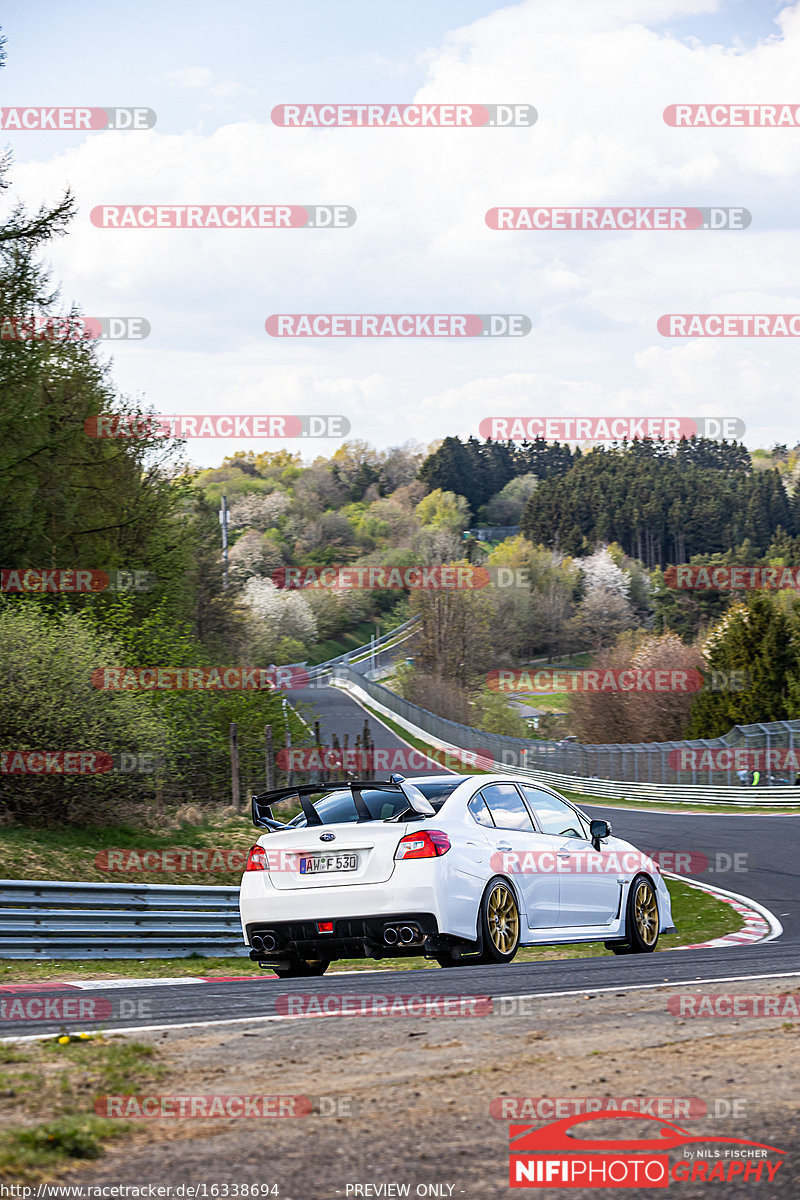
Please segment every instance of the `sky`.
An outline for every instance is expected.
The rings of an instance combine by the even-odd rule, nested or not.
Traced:
[[[76,7],[9,0],[2,9],[8,63],[0,74],[0,106],[140,106],[158,114],[152,130],[0,131],[0,143],[13,151],[12,186],[0,200],[0,219],[19,198],[33,208],[73,188],[79,211],[68,235],[45,251],[65,307],[76,304],[87,317],[143,316],[152,328],[147,339],[103,346],[118,392],[168,414],[342,414],[355,437],[380,447],[474,434],[487,416],[735,417],[745,422],[748,447],[800,442],[798,341],[790,338],[665,338],[656,325],[666,313],[800,313],[800,245],[796,229],[800,128],[670,128],[661,116],[672,103],[799,103],[800,6],[761,0],[529,0],[505,6],[481,0],[391,3],[246,0],[227,11],[206,2],[143,3],[122,12],[89,0]],[[539,117],[531,128],[282,129],[269,116],[278,103],[415,103],[533,104]],[[744,231],[497,231],[486,227],[486,210],[501,206],[742,206],[753,216]],[[526,314],[531,332],[520,338],[274,338],[265,333],[265,319],[279,313],[413,313]],[[356,224],[338,229],[104,229],[91,224],[95,205],[146,204],[342,204],[356,209]],[[191,439],[187,457],[208,467],[237,450],[289,449],[330,456],[340,439]]]

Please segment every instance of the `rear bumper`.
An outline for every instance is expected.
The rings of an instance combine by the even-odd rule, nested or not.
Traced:
[[[252,948],[250,957],[256,961],[267,962],[293,956],[308,959],[325,958],[329,959],[415,955],[434,952],[453,941],[441,935],[434,914],[421,912],[400,912],[400,913],[338,918],[323,914],[312,920],[278,921],[255,921],[244,926],[245,940]],[[386,943],[385,930],[396,930],[403,927],[414,930],[414,941],[407,943]],[[333,933],[319,933],[318,922],[333,923]]]
[[[245,872],[240,889],[240,913],[244,940],[248,942],[247,931],[250,927],[264,927],[309,921],[382,918],[386,920],[409,913],[424,913],[433,915],[438,929],[458,934],[462,931],[447,906],[447,889],[442,887],[441,881],[431,877],[430,860],[408,863],[402,884],[393,879],[381,883],[338,886],[317,886],[287,889],[273,887],[268,872]]]

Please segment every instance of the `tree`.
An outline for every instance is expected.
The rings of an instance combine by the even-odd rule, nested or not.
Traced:
[[[471,479],[474,468],[474,463],[469,453],[458,437],[446,437],[438,449],[425,460],[420,468],[418,477],[432,491],[456,493],[466,498],[468,493],[474,497],[473,487]]]
[[[537,477],[532,474],[524,474],[511,480],[481,508],[478,520],[490,525],[499,526],[518,524],[526,503],[535,490],[538,483]]]
[[[289,639],[303,647],[309,648],[317,638],[317,628],[313,613],[301,591],[279,589],[271,580],[254,575],[248,579],[243,591],[243,600],[248,610],[251,633],[251,644],[254,648],[256,665],[269,665],[275,661],[279,646],[283,639]]]
[[[73,208],[67,198],[56,208],[28,218],[19,206],[0,232],[0,320],[8,335],[0,339],[0,521],[3,563],[23,567],[79,567],[140,569],[153,571],[162,584],[185,576],[187,557],[178,531],[184,497],[169,478],[180,470],[180,447],[176,442],[144,433],[120,439],[89,437],[85,426],[104,414],[133,415],[138,407],[115,396],[106,366],[101,363],[94,342],[75,339],[78,311],[58,312],[58,296],[36,254],[45,241],[63,233]],[[8,187],[4,163],[0,173],[0,186]],[[50,328],[50,337],[36,336],[37,322],[39,330]]]
[[[466,589],[462,590],[439,588],[413,591],[410,600],[410,613],[422,617],[422,628],[415,655],[415,663],[422,672],[454,681],[463,687],[473,685],[492,667],[494,653],[491,634],[492,620],[492,608],[489,598],[483,590]]]
[[[532,541],[578,553],[598,542],[618,542],[626,554],[652,569],[670,562],[679,563],[698,553],[723,553],[751,537],[755,551],[762,554],[779,528],[794,533],[796,516],[777,471],[753,473],[745,447],[724,445],[702,438],[692,444],[680,443],[678,447],[644,441],[575,456],[568,471],[559,477],[543,478],[527,504],[520,521],[522,532]]]
[[[67,611],[54,618],[33,598],[0,600],[0,742],[5,752],[24,751],[83,752],[87,755],[118,757],[121,753],[149,755],[151,764],[167,751],[169,739],[166,723],[140,693],[99,691],[92,683],[92,671],[99,667],[120,667],[124,661],[118,646],[84,615]],[[6,814],[29,823],[96,823],[119,810],[126,801],[140,804],[153,799],[153,778],[150,774],[120,773],[119,769],[85,774],[0,774],[0,795]]]
[[[734,604],[723,616],[708,635],[703,647],[710,685],[719,680],[728,681],[731,672],[743,672],[746,684],[742,690],[709,688],[698,695],[692,708],[688,737],[716,737],[728,732],[734,725],[792,719],[799,714],[798,697],[800,690],[800,645],[798,638],[799,602],[791,601],[788,613],[779,600],[766,594],[754,593],[745,602]]]
[[[610,691],[576,692],[568,697],[573,729],[581,742],[593,744],[656,742],[683,738],[695,693],[681,690],[668,691],[642,690]],[[603,651],[593,662],[593,669],[601,672],[605,669],[697,672],[705,665],[699,648],[686,646],[676,634],[653,635],[637,631],[621,634],[613,647]]]
[[[469,508],[463,496],[437,488],[419,502],[415,509],[415,515],[422,525],[440,529],[446,529],[459,534],[469,522]]]
[[[27,252],[64,233],[75,212],[75,202],[68,188],[60,202],[50,210],[42,205],[34,216],[29,216],[22,205],[17,205],[4,226],[0,230],[0,244],[4,252],[14,249],[13,243],[21,244]],[[0,157],[0,193],[9,187],[8,172],[10,165],[10,156],[6,154]],[[0,70],[4,67],[6,58],[5,49],[5,37],[0,34]],[[3,303],[2,317],[8,316],[10,311]],[[17,311],[15,315],[23,315]]]
[[[617,592],[603,589],[594,589],[581,600],[574,615],[569,623],[568,632],[576,648],[580,650],[598,649],[610,646],[619,634],[633,625],[633,615],[631,607],[625,596]]]

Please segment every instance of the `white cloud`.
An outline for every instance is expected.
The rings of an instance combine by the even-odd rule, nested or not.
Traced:
[[[791,311],[800,259],[795,217],[800,141],[794,129],[672,129],[661,120],[665,105],[682,101],[783,101],[795,95],[800,38],[800,5],[783,11],[774,37],[749,49],[689,44],[649,28],[657,21],[716,12],[723,6],[711,0],[572,0],[524,0],[464,27],[427,52],[420,101],[533,102],[540,114],[533,129],[373,130],[291,130],[265,124],[261,112],[213,132],[100,134],[49,160],[15,168],[14,183],[32,205],[72,183],[82,208],[71,237],[51,249],[54,273],[88,313],[146,315],[154,329],[149,342],[115,349],[117,381],[165,411],[328,411],[349,414],[354,434],[382,444],[474,431],[480,418],[495,412],[551,415],[724,413],[744,418],[757,445],[782,425],[782,440],[795,440],[796,350],[790,341],[669,342],[656,333],[656,318],[669,311]],[[262,323],[271,312],[525,312],[535,324],[528,338],[472,341],[296,341],[267,338]],[[746,205],[754,219],[747,232],[636,233],[501,233],[486,229],[484,212],[495,205],[624,204]],[[328,231],[102,231],[88,224],[94,204],[155,202],[348,203],[359,212],[354,228]],[[169,74],[183,88],[239,86],[214,81],[208,68],[187,67]],[[200,447],[206,463],[233,447],[215,441]]]
[[[207,86],[213,78],[213,73],[208,67],[185,67],[165,73],[165,78],[169,81],[188,89],[193,89]]]

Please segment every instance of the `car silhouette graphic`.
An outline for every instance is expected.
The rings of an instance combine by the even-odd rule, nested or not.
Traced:
[[[609,1152],[648,1151],[652,1152],[677,1148],[684,1145],[699,1143],[731,1144],[749,1146],[781,1154],[785,1152],[773,1146],[749,1140],[719,1136],[696,1135],[678,1126],[658,1118],[624,1110],[608,1110],[600,1112],[576,1115],[542,1126],[511,1124],[509,1128],[511,1154],[537,1152],[592,1151]],[[616,1139],[590,1139],[572,1136],[567,1132],[575,1126],[585,1122],[610,1119],[648,1121],[659,1126],[658,1134],[652,1138]]]

